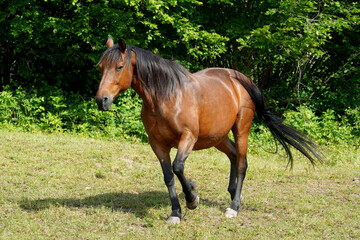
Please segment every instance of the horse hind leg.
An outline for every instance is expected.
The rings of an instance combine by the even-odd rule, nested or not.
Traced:
[[[241,108],[238,115],[235,123],[232,129],[233,135],[234,135],[236,152],[235,172],[237,180],[235,190],[230,207],[226,210],[225,215],[229,218],[236,217],[240,209],[241,197],[242,188],[244,179],[245,179],[247,167],[247,158],[246,158],[248,143],[248,137],[250,133],[250,130],[254,113],[254,110],[249,108]]]
[[[227,137],[226,138],[226,139],[216,146],[215,147],[220,151],[226,154],[228,157],[230,161],[230,175],[229,179],[228,192],[229,192],[231,196],[231,200],[233,200],[235,195],[236,187],[237,186],[236,179],[237,174],[236,173],[236,150],[235,143]]]

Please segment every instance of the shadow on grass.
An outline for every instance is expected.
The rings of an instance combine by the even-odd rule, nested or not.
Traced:
[[[148,216],[148,209],[166,207],[170,207],[170,199],[167,192],[155,191],[147,191],[149,192],[135,193],[110,193],[100,194],[83,198],[49,198],[33,200],[25,199],[19,202],[21,208],[27,211],[39,211],[47,209],[51,207],[85,208],[94,208],[107,209],[111,211],[120,211],[126,213],[131,213],[138,217],[143,218]],[[218,202],[205,199],[201,199],[199,203],[206,206],[217,207],[222,210],[226,206]],[[182,192],[179,197],[184,200],[184,196]],[[184,209],[187,207],[183,206],[181,207]]]
[[[166,206],[170,206],[170,201],[167,192],[155,191],[148,191],[150,192],[134,193],[108,193],[82,198],[48,198],[35,200],[25,199],[19,202],[21,208],[27,211],[40,211],[55,206],[73,208],[101,208],[108,209],[111,211],[121,211],[125,213],[133,213],[137,217],[143,218],[148,215],[148,208],[157,208]]]

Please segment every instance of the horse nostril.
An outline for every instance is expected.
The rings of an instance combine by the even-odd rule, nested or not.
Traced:
[[[109,110],[113,101],[113,98],[110,96],[97,96],[96,98],[96,102],[98,106],[99,110],[105,111]]]

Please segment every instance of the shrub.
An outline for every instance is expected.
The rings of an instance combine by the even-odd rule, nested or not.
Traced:
[[[298,111],[289,111],[284,114],[287,123],[296,128],[304,132],[313,138],[320,143],[324,145],[332,143],[348,143],[353,142],[357,140],[356,136],[353,131],[354,127],[350,123],[346,116],[337,116],[334,110],[329,109],[324,112],[320,116],[316,116],[314,111],[309,108],[304,107],[300,107]]]
[[[20,88],[14,91],[7,88],[0,93],[0,124],[4,127],[12,127],[19,128],[25,131],[66,132],[75,133],[95,137],[118,137],[135,139],[143,141],[147,141],[147,136],[140,119],[141,103],[141,99],[131,90],[125,92],[113,105],[111,111],[107,112],[102,112],[98,110],[94,99],[85,99],[81,95],[73,93],[69,94],[54,87],[45,86],[42,91],[26,91]]]
[[[57,88],[48,86],[44,86],[41,90],[25,90],[21,88],[14,90],[7,88],[0,93],[0,126],[10,128],[19,128],[25,131],[66,132],[95,137],[101,137],[122,138],[140,141],[148,141],[140,116],[141,110],[141,100],[137,94],[132,90],[125,91],[114,103],[110,111],[104,112],[98,110],[94,99],[90,98],[83,98],[81,95],[74,93],[69,94]],[[346,109],[344,116],[339,116],[332,110],[328,110],[317,116],[314,111],[306,107],[301,107],[296,111],[288,111],[284,113],[285,122],[298,129],[306,133],[319,143],[323,145],[334,143],[346,143],[355,145],[359,144],[360,126],[360,108]],[[273,142],[273,138],[267,128],[255,121],[250,136],[250,144],[261,145],[268,145]]]

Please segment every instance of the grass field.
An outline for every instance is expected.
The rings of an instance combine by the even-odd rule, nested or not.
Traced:
[[[303,158],[296,154],[294,170],[286,169],[286,160],[279,155],[270,154],[260,149],[248,153],[249,167],[243,190],[245,202],[238,217],[234,219],[226,219],[223,213],[230,203],[230,197],[226,190],[228,181],[229,163],[226,156],[212,149],[192,153],[186,163],[185,175],[197,182],[197,191],[201,199],[199,207],[195,210],[186,210],[183,193],[179,195],[185,217],[179,226],[167,225],[165,221],[171,209],[160,166],[149,146],[145,144],[136,144],[123,141],[99,140],[61,134],[39,134],[12,132],[2,129],[0,133],[0,239],[360,239],[360,149],[350,146],[334,146],[327,150],[328,163],[314,168]],[[178,194],[182,188],[177,181]],[[253,149],[259,147],[249,146]]]

